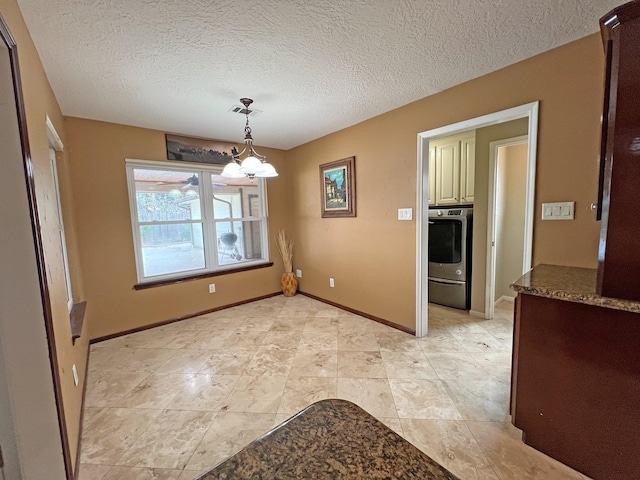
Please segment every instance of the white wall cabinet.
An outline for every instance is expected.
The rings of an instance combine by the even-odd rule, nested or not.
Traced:
[[[430,144],[429,171],[429,205],[453,205],[474,203],[475,150],[475,131],[431,141]]]
[[[476,146],[475,137],[475,131],[472,136],[464,138],[461,141],[460,174],[460,193],[461,203],[474,203],[474,195],[475,161],[475,150]]]
[[[429,159],[429,189],[428,202],[429,206],[436,206],[436,188],[437,184],[436,175],[436,148],[433,144],[434,142],[430,140],[430,145],[429,150],[430,154]]]
[[[454,205],[459,203],[460,193],[459,185],[460,185],[460,140],[453,140],[442,144],[436,145],[436,189],[435,195],[436,199],[436,205]]]

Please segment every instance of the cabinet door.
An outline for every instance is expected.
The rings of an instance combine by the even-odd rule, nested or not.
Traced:
[[[474,188],[475,166],[475,137],[473,138],[463,139],[461,145],[461,156],[460,179],[460,197],[462,203],[474,203]]]
[[[605,110],[603,114],[603,137],[600,186],[599,190],[602,220],[598,256],[598,272],[596,292],[603,296],[640,302],[640,236],[638,232],[638,220],[640,216],[640,197],[638,183],[640,176],[640,165],[638,154],[638,133],[640,129],[640,58],[638,47],[640,43],[640,2],[634,0],[614,9],[601,19],[601,29],[607,50],[607,89],[605,93]]]
[[[428,205],[436,205],[436,146],[430,146],[429,151],[429,170],[428,174],[429,178],[429,190]]]
[[[436,146],[436,205],[450,205],[459,203],[460,155],[460,140],[450,141]]]

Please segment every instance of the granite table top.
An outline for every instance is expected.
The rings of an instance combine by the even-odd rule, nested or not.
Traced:
[[[315,403],[281,424],[196,479],[199,480],[228,479],[332,479],[416,479],[459,480],[458,478],[386,426],[353,403],[344,400],[330,399]]]
[[[538,265],[511,285],[512,289],[519,293],[569,301],[631,312],[640,313],[640,302],[600,296],[596,292],[597,269],[549,265]]]

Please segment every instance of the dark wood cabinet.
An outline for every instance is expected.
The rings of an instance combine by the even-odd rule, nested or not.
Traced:
[[[597,292],[603,296],[640,301],[640,0],[635,0],[611,11],[599,21],[606,54],[605,93],[602,129],[602,138],[598,208],[598,218],[602,220],[598,259],[599,257]]]
[[[511,403],[512,420],[515,426],[523,430],[523,439],[525,443],[595,479],[625,480],[640,479],[640,364],[638,351],[640,344],[640,314],[615,309],[519,293],[517,299],[515,319]]]

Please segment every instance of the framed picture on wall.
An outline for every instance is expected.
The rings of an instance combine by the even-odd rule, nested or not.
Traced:
[[[225,165],[231,160],[233,154],[237,153],[237,144],[205,139],[186,137],[176,135],[166,134],[167,159],[201,163]]]
[[[355,163],[355,157],[350,157],[344,159],[320,165],[321,199],[321,214],[322,218],[342,217],[356,217]]]

